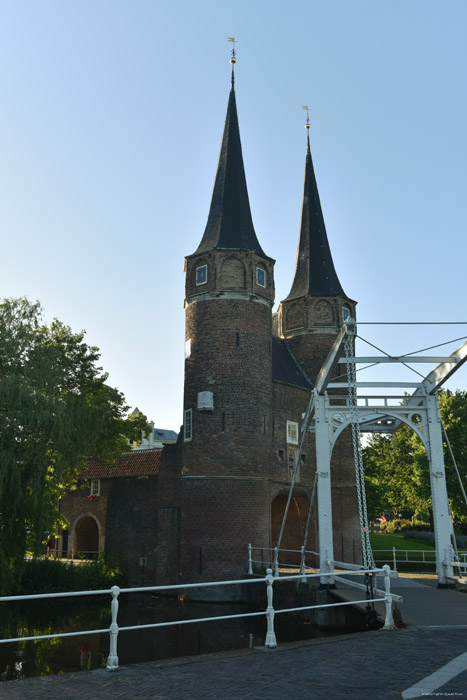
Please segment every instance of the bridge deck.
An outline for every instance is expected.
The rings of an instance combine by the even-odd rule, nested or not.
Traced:
[[[436,589],[436,577],[416,578],[403,576],[391,580],[391,591],[403,597],[404,601],[398,604],[403,620],[407,625],[422,626],[436,626],[467,625],[467,590]],[[352,588],[346,588],[341,584],[337,585],[336,596],[346,600],[358,600],[362,598],[362,591]],[[384,602],[374,605],[383,620],[385,607]],[[379,588],[385,590],[381,579],[377,579]],[[362,582],[358,576],[358,582]]]

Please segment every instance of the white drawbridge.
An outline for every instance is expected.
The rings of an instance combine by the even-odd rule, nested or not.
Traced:
[[[276,551],[276,558],[284,530],[287,513],[295,482],[304,436],[308,430],[316,433],[316,471],[321,584],[332,584],[335,564],[333,544],[331,484],[331,457],[335,443],[344,429],[350,427],[352,432],[362,543],[363,565],[365,569],[375,568],[370,545],[360,438],[360,432],[393,433],[403,422],[413,429],[422,441],[428,456],[435,538],[438,585],[445,587],[453,577],[453,561],[455,553],[455,541],[446,485],[442,435],[443,431],[437,395],[438,390],[467,359],[467,342],[448,357],[417,355],[390,356],[386,354],[368,357],[356,357],[354,353],[357,323],[350,317],[344,324],[318,376],[302,426],[302,439]],[[360,382],[355,379],[357,364],[396,363],[407,366],[414,363],[438,363],[437,367],[418,382],[395,381]],[[340,365],[344,367],[344,381],[333,381],[333,377]],[[379,393],[362,394],[365,389]],[[414,390],[411,395],[406,394],[408,389]],[[397,388],[398,394],[391,393]]]

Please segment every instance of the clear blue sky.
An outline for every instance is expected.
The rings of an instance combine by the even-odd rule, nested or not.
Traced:
[[[161,427],[178,429],[182,419],[184,320],[184,256],[195,251],[204,231],[217,163],[230,83],[228,36],[237,37],[236,91],[246,173],[255,228],[264,251],[276,260],[276,303],[287,295],[293,277],[300,213],[305,149],[304,115],[301,105],[310,105],[312,153],[335,266],[346,293],[357,301],[360,321],[466,321],[467,107],[465,84],[467,7],[465,0],[317,0],[258,0],[216,1],[98,0],[0,0],[0,215],[1,261],[0,297],[27,296],[42,302],[47,320],[55,316],[76,330],[86,329],[88,343],[99,346],[110,381]],[[360,333],[389,352],[403,353],[467,334],[467,327],[360,327]],[[467,388],[467,368],[461,369],[450,387]]]

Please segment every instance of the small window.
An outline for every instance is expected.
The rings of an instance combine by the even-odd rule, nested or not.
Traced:
[[[100,479],[92,479],[90,485],[90,495],[93,496],[100,496]]]
[[[343,307],[342,309],[342,313],[343,321],[346,321],[350,316],[350,312],[348,308],[347,307]]]
[[[288,420],[286,425],[287,439],[287,443],[290,444],[298,445],[298,423],[289,421]]]
[[[192,409],[188,409],[184,411],[184,441],[191,441],[192,437]]]
[[[256,270],[256,277],[257,285],[263,287],[267,286],[266,285],[266,274],[264,269],[257,267]]]
[[[207,265],[203,265],[196,268],[196,285],[201,285],[206,283],[207,281]]]
[[[284,450],[280,449],[278,451],[278,457],[280,462],[282,463],[284,460]]]
[[[185,343],[185,359],[187,359],[191,357],[191,339],[187,339]]]

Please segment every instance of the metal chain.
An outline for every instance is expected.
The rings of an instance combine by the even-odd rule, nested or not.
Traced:
[[[344,342],[344,346],[346,361],[347,380],[349,388],[349,406],[351,414],[351,427],[355,469],[360,523],[363,565],[368,569],[375,567],[369,536],[369,527],[366,503],[366,496],[361,441],[360,427],[359,423],[356,384],[356,372],[355,363],[350,360],[353,355],[353,336],[348,334]]]

